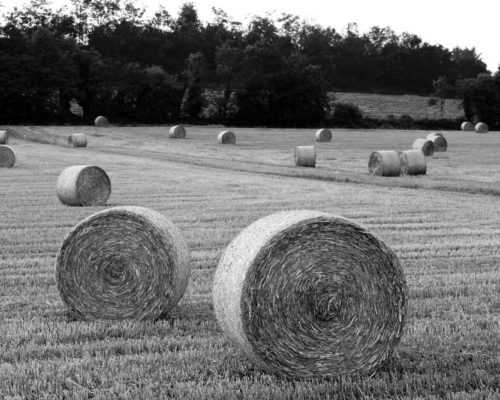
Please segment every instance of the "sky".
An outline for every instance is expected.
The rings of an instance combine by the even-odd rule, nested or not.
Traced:
[[[360,34],[367,32],[372,26],[389,27],[398,34],[405,32],[416,34],[429,44],[440,44],[451,50],[453,47],[470,48],[474,47],[491,72],[496,72],[500,64],[500,24],[497,19],[500,12],[500,0],[494,0],[332,0],[249,0],[245,1],[229,0],[192,0],[202,21],[209,21],[213,19],[212,7],[220,8],[235,20],[245,23],[249,21],[253,15],[264,16],[268,13],[277,17],[283,12],[296,15],[308,22],[335,28],[339,33],[344,33],[348,23],[357,22]],[[141,5],[152,12],[161,4],[175,17],[185,0],[135,0],[136,4]],[[0,11],[4,11],[25,2],[17,0],[0,0],[3,7]],[[66,0],[51,0],[52,6],[59,7],[70,2]]]

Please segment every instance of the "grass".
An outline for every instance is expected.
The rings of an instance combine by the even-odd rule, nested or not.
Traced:
[[[43,138],[46,133],[63,138],[79,130],[89,135],[89,148],[75,149],[14,139],[10,140],[19,161],[13,169],[0,169],[0,399],[227,398],[294,398],[497,399],[500,395],[500,200],[498,196],[500,135],[494,132],[484,135],[456,132],[447,135],[450,150],[431,159],[426,177],[375,179],[366,173],[368,156],[373,149],[394,149],[410,145],[415,137],[424,137],[426,132],[334,131],[334,142],[318,144],[318,168],[312,170],[293,167],[293,146],[311,144],[314,132],[294,130],[236,130],[237,146],[216,145],[217,127],[189,127],[187,140],[168,140],[166,127],[141,127],[99,129],[91,127],[35,127],[31,130]],[[402,261],[409,287],[409,312],[404,336],[391,361],[372,377],[354,377],[331,380],[307,381],[281,379],[258,370],[228,341],[217,326],[211,303],[211,284],[217,261],[225,246],[241,229],[261,217],[280,210],[302,208],[315,209],[342,215],[367,226],[393,248]],[[87,323],[67,318],[55,284],[55,257],[65,235],[79,220],[105,207],[66,207],[60,204],[54,191],[58,174],[70,164],[96,164],[106,170],[112,182],[112,193],[107,205],[141,205],[162,212],[180,228],[189,245],[194,271],[186,294],[170,318],[154,323]],[[336,171],[357,184],[331,182]],[[414,185],[419,189],[407,189],[404,185]]]

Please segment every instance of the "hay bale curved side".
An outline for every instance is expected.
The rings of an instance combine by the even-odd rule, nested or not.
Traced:
[[[235,134],[231,131],[223,131],[219,133],[217,137],[217,142],[220,144],[235,144],[236,140],[236,138]]]
[[[172,138],[185,138],[186,136],[186,131],[184,126],[182,125],[175,125],[169,129],[169,137]]]
[[[474,131],[474,124],[472,122],[468,121],[463,121],[461,125],[461,130],[464,131]]]
[[[155,211],[141,207],[115,207],[94,214],[79,223],[65,238],[58,254],[56,265],[56,280],[61,297],[69,312],[75,317],[87,320],[152,320],[165,316],[179,301],[187,288],[190,272],[190,263],[187,245],[179,231],[170,220]]]
[[[97,166],[81,165],[76,165],[69,167],[62,171],[58,178],[56,185],[56,192],[58,197],[62,204],[73,206],[93,206],[104,205],[108,199],[111,193],[111,183],[109,177],[103,169]]]
[[[487,133],[489,129],[488,125],[487,124],[482,122],[478,122],[475,126],[474,129],[476,133]]]
[[[14,166],[16,162],[16,158],[14,150],[11,147],[3,145],[0,145],[0,167],[2,167],[9,168]]]
[[[8,142],[8,132],[5,130],[0,130],[0,144],[7,144]]]
[[[393,176],[399,176],[401,171],[400,159],[397,151],[377,151],[370,154],[368,163],[368,167],[369,173],[376,175],[388,177]]]
[[[427,136],[427,140],[429,140],[433,142],[434,146],[434,151],[437,152],[446,152],[448,147],[448,143],[446,139],[443,134],[439,133],[432,133]]]
[[[87,145],[87,137],[85,134],[81,133],[73,133],[75,134],[71,134],[68,138],[68,144],[69,146],[74,148],[79,147],[86,147]]]
[[[96,117],[94,122],[95,126],[100,127],[109,127],[109,122],[107,118],[103,116],[99,116],[97,117]]]
[[[421,175],[426,174],[427,167],[426,160],[425,156],[421,150],[408,150],[399,152],[399,156],[401,163],[401,174],[412,175]]]
[[[331,142],[333,138],[333,136],[332,132],[328,129],[318,129],[315,133],[315,140],[318,142]]]
[[[435,153],[434,143],[430,140],[423,138],[418,138],[413,142],[412,147],[413,149],[417,149],[422,151],[425,156],[431,156]]]
[[[218,264],[214,279],[213,292],[214,311],[221,328],[251,360],[267,371],[281,375],[300,378],[316,378],[355,374],[368,374],[376,370],[390,355],[401,337],[406,313],[406,282],[397,256],[379,239],[362,226],[341,217],[314,211],[301,210],[277,213],[258,220],[243,230],[227,247]]]
[[[316,154],[314,146],[296,146],[294,156],[296,166],[307,167],[315,167],[316,163]]]

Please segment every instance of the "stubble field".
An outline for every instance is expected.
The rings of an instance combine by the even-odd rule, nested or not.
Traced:
[[[92,127],[16,127],[17,134],[56,146],[13,138],[10,143],[19,160],[13,169],[0,169],[0,399],[225,398],[405,398],[496,399],[500,397],[500,137],[495,131],[486,135],[461,132],[446,132],[450,150],[428,159],[428,176],[418,177],[378,178],[368,176],[366,164],[371,150],[407,150],[415,138],[425,136],[428,132],[335,130],[333,143],[317,143],[317,169],[303,169],[293,166],[293,147],[313,143],[314,130],[235,129],[237,146],[217,146],[215,139],[221,127],[191,127],[185,140],[167,139],[167,127],[135,127],[99,129]],[[264,373],[248,362],[218,329],[211,303],[211,286],[217,260],[229,241],[242,229],[260,217],[286,209],[314,209],[342,215],[368,227],[392,247],[402,262],[409,288],[409,307],[405,333],[391,361],[373,376],[314,381],[288,380]],[[57,177],[66,166],[75,164],[96,164],[105,169],[112,180],[112,193],[107,206],[134,205],[149,207],[167,216],[180,228],[190,248],[193,271],[188,291],[169,319],[153,322],[97,323],[71,320],[66,314],[55,285],[55,258],[63,238],[81,219],[105,207],[67,207],[60,204],[54,190]],[[89,147],[82,149],[64,148],[67,136],[78,131],[89,135]]]

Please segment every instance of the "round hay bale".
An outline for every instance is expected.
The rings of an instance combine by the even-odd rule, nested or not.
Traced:
[[[333,138],[333,135],[331,131],[327,129],[320,129],[316,131],[315,136],[315,140],[318,142],[331,142]]]
[[[476,133],[487,133],[489,129],[487,124],[482,122],[477,122],[474,128],[474,129]]]
[[[0,167],[2,167],[9,168],[14,166],[16,161],[15,153],[11,147],[3,145],[0,145]]]
[[[432,141],[425,138],[418,138],[413,142],[412,147],[413,149],[417,149],[422,151],[425,156],[432,156],[434,153],[435,149],[434,144]]]
[[[77,133],[70,135],[68,138],[68,145],[71,147],[86,147],[87,145],[87,138],[85,134],[81,133]]]
[[[398,258],[391,249],[364,227],[344,218],[315,211],[301,210],[277,213],[258,220],[246,228],[229,244],[219,262],[214,279],[213,300],[216,317],[222,329],[256,364],[270,372],[294,378],[317,378],[356,374],[369,374],[377,369],[390,355],[402,336],[406,311],[406,283]]]
[[[218,134],[217,141],[220,144],[235,144],[236,140],[236,138],[235,134],[231,131],[223,131]]]
[[[315,167],[316,163],[316,154],[314,146],[297,146],[295,149],[295,165],[303,167]]]
[[[73,206],[93,206],[104,205],[108,199],[111,193],[111,183],[109,178],[105,171],[98,166],[78,165],[68,167],[62,171],[58,178],[56,186],[56,192],[58,197],[62,204]]]
[[[0,130],[0,144],[7,144],[8,142],[8,132],[5,130]]]
[[[434,151],[437,152],[446,152],[447,150],[448,144],[446,139],[443,134],[439,133],[432,133],[427,136],[427,140],[429,140],[433,142],[434,146]]]
[[[376,175],[389,177],[390,176],[399,176],[401,169],[399,154],[395,151],[378,151],[371,153],[369,158],[368,167],[369,173]]]
[[[188,283],[190,272],[189,254],[186,244],[177,228],[164,216],[152,210],[141,207],[115,207],[94,214],[79,223],[65,238],[57,257],[56,272],[57,285],[62,299],[68,310],[75,317],[87,320],[154,320],[166,315],[179,301],[183,295]]]
[[[96,116],[94,123],[95,121],[95,126],[100,127],[109,127],[109,122],[107,118],[103,116],[98,116],[97,118]]]
[[[466,121],[461,124],[461,130],[464,131],[474,131],[474,125],[473,123],[469,121]]]
[[[169,137],[172,138],[181,138],[181,139],[186,137],[186,131],[183,125],[175,125],[169,129]]]
[[[426,174],[427,165],[425,156],[421,150],[407,150],[405,151],[399,152],[399,156],[401,164],[401,174],[411,175],[415,175]]]

